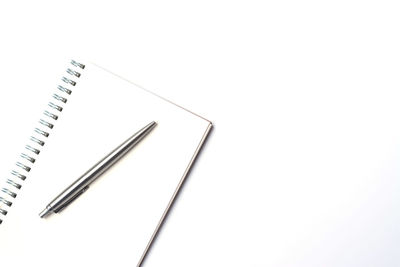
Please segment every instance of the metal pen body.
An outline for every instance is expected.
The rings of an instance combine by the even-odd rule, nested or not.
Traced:
[[[87,190],[89,185],[122,157],[131,149],[145,137],[157,124],[153,121],[128,139],[96,164],[67,188],[52,201],[47,205],[45,209],[40,213],[40,217],[44,217],[48,215],[53,212],[56,213],[60,211]]]

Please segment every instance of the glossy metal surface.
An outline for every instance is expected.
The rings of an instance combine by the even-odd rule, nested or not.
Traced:
[[[131,149],[145,137],[157,124],[153,121],[128,139],[95,165],[72,184],[67,188],[51,202],[47,206],[39,215],[42,218],[54,212],[55,213],[59,212],[88,189],[89,185],[122,157]]]

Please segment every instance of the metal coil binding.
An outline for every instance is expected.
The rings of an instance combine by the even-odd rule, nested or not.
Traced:
[[[32,141],[40,145],[40,146],[44,146],[45,142],[33,136],[31,136],[30,139]]]
[[[43,125],[51,129],[55,126],[53,124],[46,121],[42,119],[40,119],[39,122]]]
[[[40,154],[41,150],[36,147],[38,146],[42,147],[46,144],[40,137],[30,136],[30,143],[25,146],[26,151],[20,154],[21,161],[17,161],[15,164],[17,168],[9,173],[13,176],[6,179],[5,184],[0,187],[0,224],[4,221],[4,217],[8,214],[9,210],[18,194],[17,193],[22,187],[24,182],[36,161],[36,157]],[[61,104],[56,104],[49,101],[48,106],[53,110],[52,112],[45,110],[43,114],[47,117],[39,120],[40,125],[34,129],[35,134],[47,138],[50,136],[50,131],[55,127],[55,123],[59,118],[60,114],[64,109],[63,105],[67,103],[67,98],[73,91],[67,87],[72,86],[76,86],[77,82],[76,79],[81,77],[82,73],[81,72],[85,67],[85,65],[73,60],[70,61],[71,67],[66,69],[66,75],[61,80],[66,84],[57,86],[58,92],[51,95],[56,102]],[[48,130],[43,130],[44,128]]]
[[[57,120],[58,118],[58,116],[50,112],[49,113],[46,109],[43,114],[53,119],[53,120]]]

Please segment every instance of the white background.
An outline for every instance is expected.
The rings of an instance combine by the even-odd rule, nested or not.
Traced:
[[[400,266],[399,174],[400,142],[399,72],[400,68],[399,7],[396,1],[95,1],[72,1],[3,1],[0,5],[0,69],[1,173],[6,174],[23,143],[49,97],[47,92],[59,82],[55,66],[64,66],[69,58],[92,61],[213,121],[216,126],[143,266]]]

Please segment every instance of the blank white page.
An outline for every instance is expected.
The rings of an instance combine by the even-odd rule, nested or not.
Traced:
[[[134,266],[138,264],[175,192],[185,177],[186,173],[211,127],[210,122],[92,64],[87,64],[75,87],[70,87],[73,91],[49,136],[44,147],[0,229],[0,247],[2,266]],[[152,132],[110,169],[95,181],[86,192],[59,214],[54,214],[43,220],[37,215],[59,193],[112,150],[151,121],[156,121],[157,125]]]

